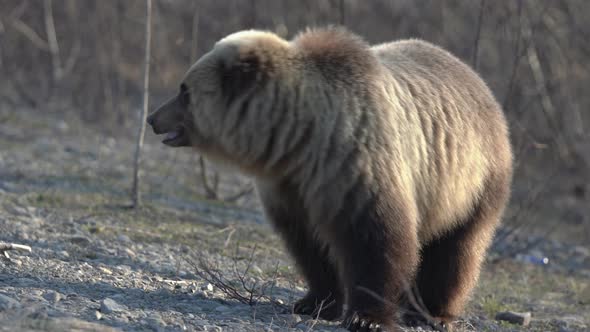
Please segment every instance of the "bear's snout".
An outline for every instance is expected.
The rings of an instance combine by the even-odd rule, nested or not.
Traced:
[[[157,123],[156,119],[158,114],[158,111],[155,111],[147,117],[146,122],[151,126],[154,133],[154,134],[158,135],[162,134],[166,132],[165,130],[162,130],[161,126],[158,126]]]
[[[154,125],[155,118],[155,114],[154,113],[150,114],[147,118],[146,121],[149,125],[153,127]]]
[[[162,142],[171,147],[190,146],[190,141],[184,121],[184,114],[185,109],[179,101],[177,97],[174,97],[161,106],[146,118],[146,121],[152,128],[155,135],[167,134]]]
[[[152,128],[156,135],[163,134],[176,129],[183,120],[183,113],[184,109],[181,104],[178,97],[173,97],[160,106],[147,117],[146,121]]]

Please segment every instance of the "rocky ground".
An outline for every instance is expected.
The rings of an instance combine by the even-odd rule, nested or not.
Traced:
[[[150,134],[144,151],[143,208],[129,209],[133,142],[127,138],[108,137],[100,131],[47,115],[24,110],[0,110],[0,241],[31,246],[32,252],[9,251],[10,259],[0,259],[0,330],[101,331],[336,331],[341,329],[335,324],[291,313],[291,303],[305,292],[305,286],[282,247],[280,241],[265,222],[253,193],[231,203],[206,199],[196,158],[186,150],[165,149]],[[584,241],[573,242],[535,232],[516,231],[495,245],[473,298],[457,329],[461,331],[587,331],[590,327],[590,246]],[[221,176],[219,192],[222,197],[230,196],[248,185],[247,180],[230,173]],[[497,320],[495,315],[505,311],[531,313],[529,327]]]

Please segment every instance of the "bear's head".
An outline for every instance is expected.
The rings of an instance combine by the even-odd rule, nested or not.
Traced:
[[[272,33],[252,30],[234,33],[216,43],[213,49],[202,57],[189,69],[181,83],[179,93],[150,115],[147,120],[156,134],[166,134],[163,143],[172,147],[192,146],[209,159],[240,168],[247,172],[268,172],[284,174],[292,168],[308,159],[318,140],[310,137],[320,135],[330,135],[330,130],[339,117],[338,112],[358,103],[351,98],[357,86],[367,90],[365,82],[370,68],[375,68],[372,55],[367,44],[359,38],[343,29],[330,28],[319,30],[309,30],[300,34],[291,41],[287,41]],[[354,112],[348,110],[349,116],[355,117]],[[350,136],[348,132],[340,136]]]
[[[271,33],[259,31],[243,31],[231,35],[219,41],[211,51],[203,56],[189,69],[181,83],[178,94],[163,104],[147,118],[147,122],[151,125],[155,134],[166,134],[163,144],[174,147],[192,146],[212,159],[248,161],[257,157],[264,143],[260,136],[270,133],[266,124],[273,113],[283,111],[269,105],[279,89],[278,85],[289,84],[290,80],[286,78],[290,69],[288,65],[291,49],[288,42]]]

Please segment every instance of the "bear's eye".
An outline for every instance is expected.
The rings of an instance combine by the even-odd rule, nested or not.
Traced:
[[[181,104],[184,106],[188,106],[190,102],[190,96],[186,84],[182,83],[180,87],[180,92],[179,96]]]

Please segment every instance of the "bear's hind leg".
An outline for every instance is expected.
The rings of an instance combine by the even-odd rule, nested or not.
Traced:
[[[416,279],[416,285],[423,304],[431,316],[439,323],[445,325],[449,324],[460,315],[479,277],[480,269],[487,250],[493,237],[494,231],[500,220],[509,194],[508,176],[490,178],[478,203],[468,221],[445,236],[434,240],[421,249],[421,261]]]

